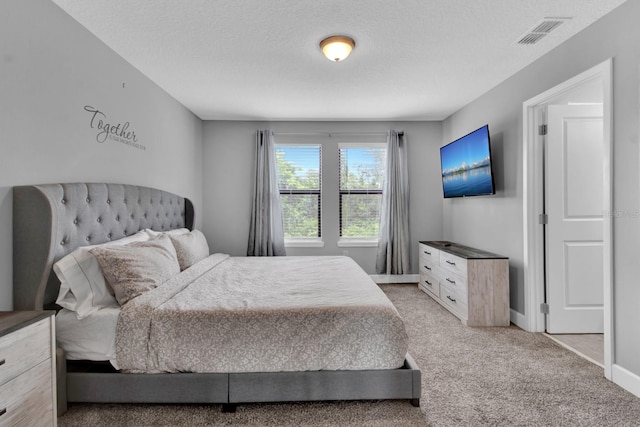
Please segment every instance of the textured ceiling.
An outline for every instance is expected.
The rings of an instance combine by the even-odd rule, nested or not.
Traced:
[[[124,58],[202,119],[237,120],[441,120],[498,84],[619,5],[626,0],[197,0],[52,0]],[[350,57],[339,63],[332,63],[322,56],[318,45],[321,39],[332,34],[344,34],[355,38],[357,45]],[[545,17],[572,17],[535,45],[523,46],[515,43]]]

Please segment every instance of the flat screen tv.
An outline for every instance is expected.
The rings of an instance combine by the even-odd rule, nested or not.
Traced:
[[[463,197],[487,195],[495,194],[491,160],[490,138],[488,124],[440,148],[443,191],[445,198]]]

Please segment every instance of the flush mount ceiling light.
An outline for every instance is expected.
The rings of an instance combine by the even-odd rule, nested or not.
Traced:
[[[324,55],[331,61],[338,62],[343,60],[348,57],[355,45],[355,41],[351,38],[347,36],[335,35],[326,38],[320,42],[320,47]]]

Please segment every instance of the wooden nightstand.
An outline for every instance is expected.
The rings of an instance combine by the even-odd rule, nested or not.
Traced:
[[[0,426],[57,426],[56,404],[55,353],[55,311],[18,311],[16,312],[0,312]]]

